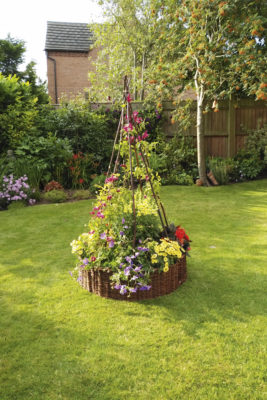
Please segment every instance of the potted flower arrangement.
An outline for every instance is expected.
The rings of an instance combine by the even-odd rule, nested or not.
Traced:
[[[137,112],[132,112],[130,105],[131,101],[129,94],[125,95],[126,107],[123,107],[108,173],[104,187],[100,190],[93,208],[87,230],[71,243],[72,251],[78,258],[78,262],[74,271],[77,279],[84,288],[102,296],[118,299],[135,300],[155,297],[172,292],[186,279],[186,254],[190,249],[190,239],[182,228],[173,224],[168,224],[165,211],[159,197],[160,181],[159,175],[154,176],[149,166],[149,156],[155,144],[146,142],[147,135],[144,122]],[[110,172],[116,149],[118,151],[114,166],[113,174]]]

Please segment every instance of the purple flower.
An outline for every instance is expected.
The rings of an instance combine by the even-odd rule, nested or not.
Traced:
[[[142,268],[143,267],[139,266],[134,269],[135,272],[139,272]]]
[[[112,239],[109,243],[109,247],[112,248],[114,247],[114,242]]]
[[[120,294],[124,295],[127,291],[126,286],[127,285],[121,285],[120,292]]]
[[[125,276],[129,276],[130,274],[130,272],[132,268],[133,267],[129,266],[124,269],[124,274]]]
[[[125,218],[122,218],[122,224],[125,224]]]
[[[114,287],[114,288],[119,290],[120,288],[121,290],[121,285],[120,284],[116,284]]]
[[[121,231],[118,233],[122,236],[125,234],[123,233],[125,232]]]
[[[126,225],[122,227],[125,229],[127,229],[130,228]]]
[[[69,271],[70,276],[73,277],[73,275],[71,271]]]
[[[128,263],[132,263],[131,257],[127,256],[126,255],[125,259]]]
[[[135,280],[139,279],[137,278],[139,277],[135,275],[130,279]]]
[[[138,250],[143,252],[147,252],[150,250],[148,248],[142,247],[138,246],[140,247],[137,247]]]
[[[105,238],[106,240],[106,233],[101,233],[100,236],[100,238],[104,240]]]
[[[142,286],[138,289],[141,291],[150,290],[151,286],[145,285]]]
[[[129,291],[133,293],[137,292],[137,288],[130,288]]]
[[[80,280],[82,279],[80,275],[77,279],[77,283],[78,281],[82,281]]]
[[[88,258],[84,258],[86,259],[83,259],[83,263],[84,265],[88,265],[89,263],[89,262]]]

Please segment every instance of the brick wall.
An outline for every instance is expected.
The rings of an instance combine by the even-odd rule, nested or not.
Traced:
[[[47,64],[48,92],[52,99],[52,103],[56,103],[54,72],[54,62],[50,59],[48,57],[51,57],[56,60],[56,78],[58,101],[62,96],[70,98],[84,92],[84,89],[89,87],[88,76],[88,71],[94,69],[92,62],[97,58],[97,49],[93,49],[88,53],[77,52],[49,51],[47,53]],[[90,54],[90,61],[88,58]]]

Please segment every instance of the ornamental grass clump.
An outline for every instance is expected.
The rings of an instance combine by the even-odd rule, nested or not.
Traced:
[[[78,261],[75,271],[77,279],[81,279],[81,271],[100,268],[112,272],[110,280],[113,288],[118,290],[120,294],[130,296],[138,291],[151,290],[151,276],[156,269],[161,273],[166,273],[189,249],[189,238],[181,228],[174,225],[168,225],[166,214],[159,197],[160,177],[153,174],[149,164],[149,158],[155,144],[147,141],[148,134],[145,129],[144,121],[139,116],[137,111],[131,112],[130,104],[131,100],[129,95],[125,95],[126,109],[122,108],[120,123],[115,140],[112,156],[104,186],[100,191],[97,197],[86,232],[80,235],[77,240],[71,241],[72,253],[78,257]],[[113,164],[116,149],[118,151],[116,159]],[[112,174],[111,165],[115,165]]]

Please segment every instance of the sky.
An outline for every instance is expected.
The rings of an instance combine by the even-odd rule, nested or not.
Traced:
[[[47,80],[46,55],[44,50],[45,44],[47,21],[70,22],[81,22],[85,23],[100,22],[103,20],[101,7],[97,5],[96,0],[76,0],[72,1],[64,0],[13,0],[9,2],[5,1],[1,4],[0,21],[0,39],[5,39],[9,32],[12,38],[24,40],[26,44],[25,62],[22,68],[31,61],[37,62],[36,68],[37,76],[43,80]]]

